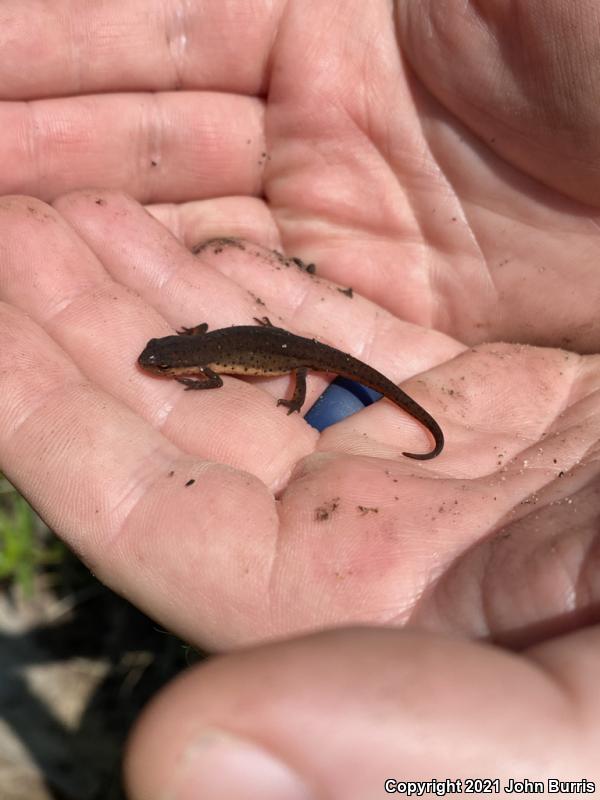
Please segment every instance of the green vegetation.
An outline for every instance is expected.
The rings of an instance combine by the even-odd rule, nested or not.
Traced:
[[[30,506],[3,477],[0,481],[0,581],[18,586],[26,596],[32,596],[34,585],[34,578],[41,570],[50,565],[59,563],[64,556],[65,548],[48,530]]]

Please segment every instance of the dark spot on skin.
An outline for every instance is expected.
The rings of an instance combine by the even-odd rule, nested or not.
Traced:
[[[195,479],[191,479],[186,482],[185,487],[188,487],[194,484],[195,483]]]
[[[106,201],[102,198],[97,198],[95,201],[96,204],[100,206],[104,206],[106,205]]]
[[[327,520],[333,513],[337,508],[339,504],[339,497],[337,497],[319,507],[315,511],[315,520],[319,522]]]
[[[291,257],[288,262],[289,263],[291,262],[301,270],[310,274],[315,274],[316,270],[316,267],[314,263],[310,263],[308,264],[298,257]]]
[[[338,288],[337,291],[351,299],[353,298],[353,289],[350,287],[346,288],[348,289],[344,289]]]

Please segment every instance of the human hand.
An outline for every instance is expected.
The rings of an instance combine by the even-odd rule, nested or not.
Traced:
[[[334,321],[352,309],[351,347],[373,313],[391,325],[390,346],[404,326],[357,296],[353,300],[254,247],[208,247],[195,259],[136,204],[113,194],[81,193],[60,199],[53,210],[34,200],[3,201],[2,226],[6,258],[2,260],[3,319],[1,445],[12,479],[27,491],[37,507],[103,579],[190,641],[225,648],[311,628],[354,622],[387,623],[388,630],[328,632],[217,659],[172,685],[142,717],[126,763],[132,798],[204,796],[310,797],[328,793],[360,798],[383,796],[383,781],[445,777],[595,779],[597,650],[593,629],[550,641],[551,635],[581,626],[592,611],[596,501],[593,415],[593,359],[531,348],[485,347],[446,359],[456,345],[436,334],[442,364],[408,387],[440,417],[452,443],[438,459],[417,466],[399,453],[426,437],[417,424],[383,402],[319,435],[273,405],[279,385],[251,385],[231,378],[215,392],[193,393],[135,370],[135,357],[149,336],[166,332],[171,315],[185,323],[200,301],[217,317],[222,297],[228,313],[251,317],[254,295],[270,291],[264,302],[281,315],[285,297],[314,292],[329,299]],[[518,655],[467,640],[481,636],[522,646],[543,639]],[[554,394],[546,388],[561,382],[572,403],[565,416],[555,418]],[[536,414],[553,430],[544,442],[524,446],[522,436],[536,434]],[[591,587],[578,608],[569,607],[569,579]],[[322,516],[317,511],[333,490],[339,499]],[[418,341],[423,332],[409,326],[402,334]],[[565,564],[579,565],[579,571],[565,575]]]
[[[516,654],[481,644],[414,631],[377,628],[331,631],[233,653],[188,671],[171,685],[144,712],[130,744],[125,770],[133,800],[179,800],[225,798],[306,800],[323,797],[371,800],[388,796],[438,796],[473,797],[506,796],[511,784],[516,795],[536,792],[539,797],[572,797],[592,794],[598,787],[598,630],[591,628],[549,641]],[[529,788],[518,788],[520,782],[531,781]]]
[[[436,49],[419,43],[410,5],[398,6],[400,42],[417,75],[403,71],[397,52],[392,73],[381,63],[393,57],[394,29],[365,25],[342,28],[315,16],[310,27],[289,8],[271,64],[268,103],[244,97],[255,116],[234,113],[239,97],[187,96],[217,109],[219,141],[192,170],[187,147],[172,143],[140,173],[122,151],[97,138],[116,134],[93,113],[97,103],[107,103],[104,116],[139,131],[139,97],[96,96],[84,129],[103,157],[67,159],[60,147],[52,152],[61,168],[46,170],[42,197],[91,183],[124,187],[144,201],[192,200],[191,206],[152,208],[188,244],[227,231],[315,258],[321,274],[350,286],[387,310],[346,298],[288,269],[282,276],[269,260],[205,252],[201,269],[126,202],[111,195],[77,195],[57,202],[57,209],[79,234],[81,241],[37,205],[9,219],[3,299],[34,317],[35,326],[8,311],[3,341],[7,390],[4,442],[15,481],[103,578],[186,638],[223,647],[284,633],[356,621],[392,623],[522,644],[579,626],[589,620],[595,593],[569,601],[576,583],[593,579],[590,552],[596,509],[596,361],[561,352],[491,346],[448,363],[463,347],[442,335],[409,328],[399,318],[440,329],[468,343],[500,337],[590,351],[597,347],[595,231],[587,204],[594,201],[593,137],[584,142],[591,112],[580,99],[576,158],[564,153],[564,134],[548,125],[542,163],[538,151],[536,101],[551,109],[557,75],[515,115],[504,84],[490,85],[486,76],[515,76],[495,69],[491,59],[476,77],[459,58],[418,68]],[[319,437],[275,411],[272,398],[236,381],[200,401],[142,375],[131,377],[131,361],[159,325],[249,321],[256,308],[247,288],[296,331],[319,335],[381,367],[396,381],[439,364],[424,380],[406,386],[442,423],[450,443],[442,458],[417,471],[397,454],[423,441],[420,429],[383,403]],[[475,86],[504,135],[482,145],[468,130],[487,135],[467,113],[466,86]],[[196,485],[173,492],[166,481],[170,461],[185,473],[199,469]],[[190,126],[163,125],[200,149],[212,140]],[[160,190],[145,196],[135,176],[148,180],[162,163]],[[256,411],[232,431],[227,405],[240,407]],[[465,50],[478,65],[489,51],[474,36]],[[243,151],[259,141],[265,130],[269,160]],[[552,25],[561,6],[545,4],[538,25]],[[208,459],[245,468],[262,481],[206,463]],[[449,16],[443,34],[463,31],[465,19]],[[164,534],[174,506],[182,521],[171,536]],[[325,537],[313,513],[329,507]],[[377,31],[377,47],[365,47],[369,30]],[[438,107],[423,91],[423,84],[445,104]],[[569,65],[589,66],[574,50]],[[567,77],[577,93],[590,84]],[[577,291],[576,302],[565,304],[566,289]],[[423,691],[440,658],[424,673]],[[564,560],[581,568],[564,575]],[[568,233],[569,267],[565,268],[565,229]],[[203,201],[212,194],[245,196]],[[164,467],[165,484],[151,482]],[[159,419],[166,438],[151,430]],[[582,666],[587,651],[575,642]],[[41,335],[42,326],[63,352]],[[267,204],[247,196],[264,193]]]
[[[582,559],[593,530],[597,436],[592,413],[598,379],[596,358],[519,346],[491,345],[467,351],[446,337],[400,322],[365,299],[349,297],[257,247],[212,246],[193,257],[137,204],[118,195],[91,193],[68,195],[51,208],[30,199],[5,200],[2,207],[4,313],[4,448],[7,473],[48,521],[107,583],[187,640],[221,648],[325,626],[358,623],[415,624],[423,628],[501,638],[564,615],[565,591],[545,597],[548,579],[563,580],[565,547],[572,558]],[[427,449],[428,439],[420,425],[385,400],[319,434],[297,417],[275,407],[275,398],[285,394],[284,379],[254,385],[226,376],[224,388],[200,393],[184,392],[179,384],[147,375],[134,364],[147,339],[202,320],[213,326],[248,321],[263,311],[286,327],[319,334],[388,372],[395,381],[436,361],[440,364],[424,377],[407,383],[405,388],[438,418],[449,442],[441,457],[416,465],[400,453]],[[324,383],[311,377],[308,392],[315,399]],[[568,527],[577,506],[578,535]],[[407,362],[400,340],[417,361]]]
[[[502,339],[595,353],[598,345],[597,228],[598,180],[596,10],[593,4],[540,0],[461,5],[445,1],[385,4],[302,2],[224,6],[221,2],[186,3],[176,11],[142,0],[95,5],[55,2],[30,15],[20,0],[3,3],[3,60],[0,72],[0,147],[3,153],[2,191],[32,194],[49,201],[67,191],[93,186],[124,190],[147,205],[188,244],[226,233],[316,259],[321,274],[370,298],[400,318],[440,330],[469,343]]]

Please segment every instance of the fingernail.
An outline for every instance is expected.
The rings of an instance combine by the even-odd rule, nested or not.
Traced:
[[[246,800],[315,800],[315,796],[290,768],[266,750],[254,744],[218,730],[205,730],[184,752],[179,762],[177,772],[164,796],[164,800],[236,800],[242,797]]]

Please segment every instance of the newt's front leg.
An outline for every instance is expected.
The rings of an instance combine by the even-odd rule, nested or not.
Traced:
[[[256,323],[261,326],[266,327],[275,327],[272,323],[268,317],[265,316],[261,318],[257,318],[255,317],[253,318]]]
[[[199,374],[203,376],[204,380],[200,380],[187,377],[176,377],[175,379],[186,386],[186,390],[196,390],[218,388],[223,386],[223,381],[220,376],[208,367],[203,367]]]
[[[180,330],[176,331],[177,334],[180,335],[192,336],[205,334],[208,329],[208,323],[204,322],[197,325],[191,328],[184,327]]]
[[[288,408],[288,415],[294,412],[299,412],[305,400],[306,394],[306,382],[307,368],[299,368],[294,371],[295,379],[295,388],[291,400],[282,399],[278,399],[277,406],[282,405]]]

